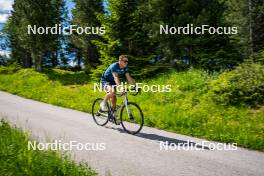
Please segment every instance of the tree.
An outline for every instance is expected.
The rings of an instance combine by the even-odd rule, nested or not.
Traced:
[[[262,0],[250,0],[248,1],[252,1],[252,38],[253,52],[258,52],[263,49],[264,49],[264,12],[264,1]]]
[[[244,58],[248,58],[251,55],[261,50],[264,46],[264,35],[263,31],[264,25],[264,2],[261,0],[233,0],[225,2],[228,8],[225,12],[225,20],[230,24],[238,27],[239,34],[231,36],[231,40],[236,43],[238,49],[240,53],[242,53]]]
[[[139,7],[142,7],[145,1],[133,0],[109,0],[108,3],[105,14],[99,14],[98,17],[102,25],[106,29],[106,33],[100,36],[104,39],[102,41],[95,40],[94,42],[99,49],[101,65],[93,72],[94,77],[98,77],[103,73],[101,72],[112,63],[117,60],[118,56],[122,54],[128,54],[130,61],[130,68],[135,70],[144,67],[152,54],[153,49],[149,39],[148,34],[143,27],[145,22],[143,17],[144,11]]]
[[[97,32],[99,27],[101,26],[100,22],[95,15],[104,13],[103,12],[103,8],[102,1],[100,0],[74,0],[75,4],[75,7],[72,12],[73,14],[73,18],[71,22],[72,25],[76,25],[76,26],[84,28],[88,27],[97,28]],[[75,32],[70,38],[71,48],[72,52],[75,52],[77,64],[78,62],[79,66],[82,61],[85,65],[89,65],[95,67],[95,65],[99,62],[98,60],[99,56],[97,48],[92,42],[94,40],[100,40],[99,35],[97,34],[85,34],[79,35]]]
[[[19,37],[20,30],[20,26],[19,26],[22,19],[22,14],[21,9],[17,8],[17,6],[21,6],[20,4],[24,3],[21,1],[15,1],[13,7],[12,16],[10,17],[9,18],[6,24],[4,29],[7,35],[9,43],[9,45],[12,50],[11,54],[11,58],[17,62],[17,64],[19,64],[26,68],[28,68],[32,66],[32,57],[31,57],[29,49],[24,46],[22,41]]]
[[[146,30],[144,31],[149,31],[148,37],[149,35],[152,42],[156,44],[156,50],[163,59],[170,63],[176,63],[177,66],[185,65],[210,68],[219,69],[228,65],[235,65],[234,57],[237,58],[239,52],[230,50],[232,43],[230,43],[230,36],[226,35],[218,35],[216,34],[212,35],[208,34],[200,35],[192,34],[194,35],[182,34],[160,34],[160,26],[176,27],[183,27],[193,25],[193,27],[198,27],[204,25],[208,25],[214,27],[228,26],[223,19],[224,12],[226,8],[225,3],[218,0],[203,0],[198,2],[193,0],[156,0],[152,1],[146,1],[144,4],[145,11],[147,15],[144,19],[148,19],[145,26]]]
[[[41,0],[37,1],[31,0],[15,0],[11,14],[8,24],[9,24],[8,30],[11,43],[12,51],[12,55],[17,58],[19,62],[22,60],[22,63],[30,63],[32,57],[32,61],[36,70],[42,71],[43,61],[43,57],[48,53],[52,53],[57,52],[60,41],[60,34],[28,34],[28,26],[44,27],[52,27],[61,22],[61,9],[63,6],[63,0]],[[25,56],[29,59],[21,59]],[[25,64],[26,66],[30,66],[32,64]]]

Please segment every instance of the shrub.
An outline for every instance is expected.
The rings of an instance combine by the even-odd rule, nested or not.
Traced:
[[[259,52],[253,55],[252,57],[254,61],[259,63],[264,64],[264,49]]]
[[[0,74],[12,74],[16,72],[21,69],[21,66],[14,64],[11,65],[7,67],[3,66],[0,66]]]
[[[61,66],[55,67],[62,70],[71,71],[75,72],[80,71],[82,70],[81,66],[75,65],[77,66]]]
[[[91,74],[92,72],[92,67],[87,65],[86,67],[85,65],[84,72],[87,74]]]
[[[232,104],[245,104],[254,106],[259,105],[264,103],[264,66],[259,64],[253,63],[243,63],[232,71],[228,71],[224,72],[220,75],[218,79],[211,82],[211,90],[219,96],[214,97],[222,102]]]

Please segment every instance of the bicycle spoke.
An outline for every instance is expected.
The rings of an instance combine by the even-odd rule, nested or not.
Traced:
[[[130,103],[127,108],[128,109],[124,108],[126,107],[122,108],[122,118],[121,123],[123,127],[127,132],[131,134],[135,134],[139,132],[140,131],[142,127],[144,122],[143,115],[142,111],[141,110],[138,105],[134,104],[135,103]]]
[[[100,103],[104,100],[101,98],[99,98],[95,100],[93,104],[92,112],[93,118],[96,123],[97,124],[101,126],[105,125],[108,121],[108,111],[103,111],[101,110]]]

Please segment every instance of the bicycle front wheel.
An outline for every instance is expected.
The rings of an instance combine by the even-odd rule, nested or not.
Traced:
[[[94,120],[96,124],[102,126],[106,125],[109,120],[109,110],[108,111],[102,111],[100,105],[100,104],[103,100],[103,98],[97,98],[94,102],[92,108],[92,115]],[[109,108],[109,107],[108,105],[108,110]]]
[[[128,102],[126,107],[125,104],[121,109],[120,116],[121,124],[123,128],[127,133],[132,134],[137,134],[142,129],[144,122],[144,118],[143,113],[141,109],[137,104],[132,102]]]

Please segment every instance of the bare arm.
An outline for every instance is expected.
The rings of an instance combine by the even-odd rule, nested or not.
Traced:
[[[129,73],[127,73],[125,74],[127,81],[128,79],[129,84],[134,85],[135,85],[135,82],[133,78],[131,77]]]
[[[114,78],[114,80],[116,84],[116,85],[120,85],[121,83],[121,82],[119,78],[117,73],[115,72],[112,73],[112,74]]]

